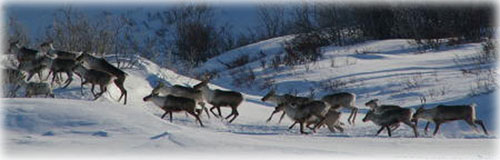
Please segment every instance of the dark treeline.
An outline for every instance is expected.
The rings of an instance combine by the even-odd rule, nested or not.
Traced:
[[[342,45],[352,41],[357,41],[378,39],[405,38],[418,40],[423,39],[457,38],[464,41],[477,41],[484,37],[491,37],[494,23],[494,8],[490,5],[486,4],[468,5],[428,5],[420,4],[410,5],[406,4],[402,5],[378,5],[374,6],[366,5],[362,6],[358,5],[346,4],[303,3],[303,4],[293,7],[287,9],[290,16],[288,22],[277,21],[272,18],[261,18],[261,23],[266,24],[266,35],[270,37],[288,34],[304,33],[318,31],[329,33],[329,39],[333,44]],[[266,13],[258,13],[264,17],[282,17],[284,7],[274,6],[263,6]],[[285,26],[280,29],[275,29],[274,26]]]
[[[309,40],[313,39],[321,42],[303,43],[296,40],[297,44],[293,44],[288,50],[304,48],[312,52],[318,47],[329,45],[346,45],[367,40],[402,38],[415,40],[415,44],[424,46],[429,42],[433,46],[439,45],[442,39],[452,39],[454,43],[476,42],[485,37],[492,37],[494,25],[494,7],[488,3],[473,5],[393,5],[364,5],[328,3],[302,3],[289,5],[263,5],[257,6],[258,27],[247,28],[248,32],[244,33],[235,33],[231,31],[231,22],[220,22],[214,14],[216,9],[208,4],[185,4],[166,8],[162,10],[148,13],[143,19],[133,18],[133,11],[115,15],[104,11],[99,18],[90,18],[83,13],[70,7],[59,10],[55,13],[54,22],[46,28],[45,36],[33,38],[39,42],[29,42],[30,38],[26,33],[26,27],[15,21],[15,15],[10,15],[9,26],[10,39],[19,39],[26,45],[36,48],[42,41],[53,41],[55,47],[63,50],[95,52],[101,54],[130,55],[138,54],[152,59],[163,66],[173,69],[188,69],[196,66],[210,58],[234,48],[262,40],[284,35],[299,34],[301,39]]]
[[[290,65],[303,64],[318,60],[323,55],[318,49],[323,46],[330,45],[337,45],[341,46],[371,40],[408,38],[410,43],[415,45],[418,50],[422,52],[438,49],[444,45],[452,46],[463,43],[482,41],[486,38],[491,38],[494,34],[494,8],[490,5],[485,4],[477,5],[428,5],[420,4],[410,5],[406,4],[402,5],[365,5],[318,3],[304,3],[294,6],[261,6],[258,13],[262,26],[259,37],[263,39],[282,35],[297,34],[295,38],[285,43],[285,53],[283,64]]]

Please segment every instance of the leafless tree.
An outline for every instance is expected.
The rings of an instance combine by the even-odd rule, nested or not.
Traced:
[[[285,7],[282,5],[259,5],[257,8],[257,16],[259,21],[258,22],[263,29],[263,37],[269,38],[272,37],[280,36],[286,33],[287,20],[286,18]]]
[[[9,17],[8,26],[8,41],[12,41],[11,42],[15,41],[19,41],[19,44],[26,45],[30,44],[30,38],[26,27],[21,23],[14,17]],[[7,46],[9,45],[5,45],[3,46]]]

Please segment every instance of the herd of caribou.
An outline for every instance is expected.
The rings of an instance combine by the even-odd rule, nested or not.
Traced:
[[[83,96],[83,85],[90,83],[94,100],[100,97],[107,89],[108,84],[113,83],[120,89],[121,93],[119,101],[123,98],[126,105],[127,97],[127,92],[124,86],[125,79],[127,75],[125,72],[109,63],[105,59],[96,57],[84,52],[78,52],[55,50],[51,42],[45,42],[40,45],[40,50],[31,49],[20,45],[19,40],[9,43],[7,54],[14,54],[17,61],[17,67],[3,69],[4,74],[3,83],[13,87],[14,88],[9,90],[8,96],[13,97],[21,86],[26,86],[26,92],[25,96],[29,97],[37,95],[42,95],[54,97],[52,91],[52,87],[56,79],[61,80],[61,73],[66,73],[67,79],[63,88],[65,88],[73,81],[73,72],[81,78],[82,94]],[[37,73],[40,82],[31,82],[30,80]],[[99,85],[101,92],[95,94],[94,85]],[[44,70],[49,70],[48,74],[44,79],[42,75]],[[46,82],[50,75],[52,75],[52,80],[50,84]],[[23,72],[27,72],[28,76],[26,80]]]
[[[106,91],[109,84],[114,83],[121,91],[119,102],[124,96],[124,105],[127,100],[127,92],[124,86],[125,79],[127,75],[124,71],[114,66],[105,60],[84,52],[77,52],[56,50],[50,42],[41,43],[39,51],[21,46],[17,41],[10,43],[8,53],[15,54],[18,62],[17,68],[10,68],[4,69],[4,84],[14,85],[14,89],[8,95],[16,95],[16,91],[22,86],[26,86],[26,97],[37,95],[44,95],[54,97],[51,87],[56,80],[61,78],[60,73],[66,73],[67,79],[63,88],[67,87],[72,81],[73,72],[81,78],[81,91],[83,96],[83,85],[90,83],[94,100],[100,97]],[[195,117],[199,124],[204,127],[200,117],[204,110],[208,118],[210,118],[209,110],[216,118],[223,118],[232,122],[237,118],[239,114],[237,109],[244,99],[240,92],[211,89],[207,85],[212,76],[208,76],[198,84],[192,87],[188,87],[179,85],[167,86],[161,83],[154,87],[150,94],[142,99],[146,101],[150,101],[166,112],[161,116],[162,120],[168,113],[172,122],[172,112],[179,112],[183,111]],[[332,132],[343,131],[343,123],[339,121],[342,107],[351,111],[347,121],[350,125],[354,125],[358,109],[356,105],[356,94],[345,92],[326,95],[319,100],[287,94],[277,95],[273,89],[260,100],[273,103],[277,106],[266,121],[269,122],[274,114],[281,112],[280,123],[285,114],[295,122],[288,129],[293,128],[299,122],[301,134],[309,134],[304,131],[304,125],[313,132],[324,125]],[[370,121],[381,127],[376,134],[377,135],[386,128],[389,137],[391,132],[398,128],[401,122],[413,128],[415,138],[418,137],[417,125],[419,119],[428,120],[424,130],[426,134],[431,121],[436,124],[433,136],[437,133],[441,124],[450,121],[463,120],[476,131],[479,131],[475,123],[481,126],[485,134],[489,134],[482,121],[476,118],[475,111],[475,104],[447,106],[441,105],[428,109],[423,108],[426,100],[421,98],[422,106],[415,111],[410,108],[404,108],[397,105],[379,105],[378,99],[371,100],[364,105],[370,108],[362,122]],[[231,107],[231,113],[224,118],[219,107]],[[36,73],[41,82],[29,82]],[[46,78],[42,78],[42,71],[48,69],[49,73]],[[100,85],[100,93],[94,92],[94,85]],[[52,83],[45,82],[52,74]],[[211,104],[211,108],[207,110],[206,103]],[[26,80],[23,72],[27,72],[28,76]],[[213,112],[216,108],[218,113]]]
[[[356,95],[352,93],[345,92],[330,94],[325,96],[320,100],[316,100],[311,98],[294,96],[289,94],[280,95],[276,95],[273,89],[260,100],[266,102],[272,102],[278,104],[267,121],[270,121],[273,115],[278,112],[284,111],[280,119],[281,120],[285,114],[296,122],[289,127],[290,130],[296,123],[300,123],[300,133],[307,134],[303,129],[303,124],[314,132],[319,127],[326,125],[332,133],[337,131],[343,132],[342,124],[339,120],[341,113],[338,111],[342,108],[346,108],[351,110],[350,116],[347,118],[348,123],[354,125],[358,109],[355,107]],[[365,103],[369,110],[363,120],[363,122],[371,121],[375,124],[381,127],[376,134],[377,135],[386,128],[389,138],[392,131],[398,128],[401,122],[409,126],[413,129],[415,137],[419,137],[417,129],[418,119],[423,119],[428,121],[424,130],[426,134],[430,123],[434,122],[436,126],[433,135],[437,133],[441,124],[447,122],[457,120],[464,120],[468,124],[476,131],[478,131],[476,124],[480,125],[487,136],[488,133],[482,121],[477,119],[475,115],[475,104],[465,105],[458,105],[450,106],[442,105],[429,109],[424,109],[425,102],[425,98],[421,98],[422,106],[415,111],[410,108],[404,108],[397,105],[379,105],[378,99],[371,100]]]

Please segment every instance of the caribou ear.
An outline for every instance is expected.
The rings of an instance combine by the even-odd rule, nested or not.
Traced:
[[[203,81],[204,81],[208,82],[213,79],[214,75],[214,74],[207,73],[204,77]]]

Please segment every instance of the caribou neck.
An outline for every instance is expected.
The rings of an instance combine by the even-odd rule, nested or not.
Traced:
[[[279,105],[280,104],[286,103],[287,102],[286,98],[282,95],[275,95],[270,97],[269,97],[267,101],[270,102],[274,103]]]
[[[214,96],[215,92],[216,91],[211,89],[206,85],[202,87],[201,86],[200,90],[202,93],[202,97],[203,95],[204,99],[208,100],[212,100]]]
[[[164,106],[165,102],[165,97],[161,97],[156,95],[153,95],[151,98],[151,100],[155,105],[163,107],[161,106]]]

